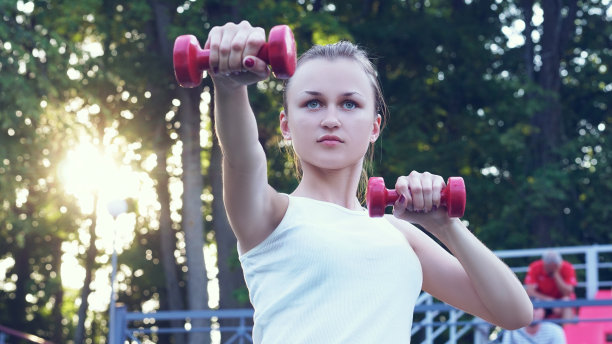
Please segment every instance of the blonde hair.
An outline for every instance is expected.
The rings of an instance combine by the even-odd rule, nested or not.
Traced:
[[[388,110],[383,95],[382,88],[379,81],[375,67],[365,51],[357,45],[347,41],[340,41],[336,43],[325,45],[315,45],[300,56],[297,63],[297,69],[306,62],[316,59],[334,60],[340,58],[345,58],[353,60],[360,64],[363,70],[366,74],[373,88],[375,97],[375,106],[376,114],[380,114],[382,118],[381,133],[386,123],[388,115]],[[375,143],[372,141],[365,155],[359,184],[358,193],[359,197],[363,201],[367,185],[368,175],[372,172],[373,150]],[[289,156],[293,161],[297,178],[301,178],[302,171],[299,159],[294,150],[288,144],[289,152]],[[283,105],[286,115],[289,116],[287,102],[287,90],[291,83],[291,78],[285,81],[283,96]]]

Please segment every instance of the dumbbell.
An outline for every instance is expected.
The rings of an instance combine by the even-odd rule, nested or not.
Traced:
[[[203,71],[209,69],[209,50],[201,48],[196,37],[192,35],[181,35],[175,39],[173,54],[173,61],[175,74],[177,82],[183,87],[190,88],[198,86],[201,83]],[[280,79],[287,79],[292,76],[295,70],[297,57],[295,40],[291,29],[286,25],[273,26],[269,33],[268,42],[264,44],[256,56],[270,65],[275,76]]]
[[[370,217],[380,217],[384,215],[386,207],[394,204],[399,196],[395,189],[386,189],[383,177],[369,177],[366,195],[366,202]],[[462,217],[465,211],[466,197],[466,192],[463,178],[459,177],[449,177],[446,187],[441,190],[441,205],[447,208],[448,217]]]

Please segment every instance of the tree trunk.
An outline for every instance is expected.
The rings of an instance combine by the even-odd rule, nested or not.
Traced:
[[[170,211],[169,178],[166,168],[167,148],[162,146],[164,144],[158,144],[156,148],[157,162],[155,177],[157,184],[156,190],[160,204],[159,229],[161,257],[165,278],[165,283],[167,299],[165,302],[169,310],[184,310],[184,304],[177,274],[177,266],[174,254],[176,247],[176,237],[172,228],[172,222],[170,216]],[[173,335],[175,344],[182,344],[186,342],[183,333],[177,333]],[[172,320],[170,323],[172,327],[179,328],[183,326],[183,322],[179,320]],[[166,131],[162,122],[160,122],[160,131]]]
[[[244,280],[243,273],[237,255],[237,242],[228,220],[223,199],[222,168],[222,151],[215,135],[212,144],[209,173],[213,196],[212,210],[213,216],[213,225],[217,246],[217,258],[220,299],[220,309],[226,309],[250,307],[250,303],[237,299],[237,294],[241,289],[246,292],[246,286]],[[222,327],[239,325],[237,319],[227,319],[219,322]],[[214,123],[214,103],[211,103],[210,114],[212,123]],[[222,342],[224,334],[231,337],[231,333],[226,334],[222,333]]]
[[[220,308],[226,309],[244,307],[249,305],[238,300],[235,295],[236,291],[246,287],[242,271],[237,254],[237,242],[228,220],[223,202],[223,187],[221,179],[221,152],[218,143],[214,142],[212,147],[210,176],[213,190],[213,226],[215,230],[217,244],[220,292]]]
[[[62,310],[64,293],[62,284],[61,273],[61,262],[62,252],[61,248],[62,240],[57,238],[52,241],[53,267],[53,271],[56,275],[56,289],[53,294],[54,300],[53,307],[51,311],[53,334],[50,340],[55,343],[62,343],[65,341],[63,331],[64,325],[62,325],[63,316],[62,315]]]
[[[219,309],[239,308],[251,305],[247,302],[237,299],[237,293],[241,288],[246,293],[246,288],[240,264],[237,257],[237,242],[227,218],[223,197],[222,170],[222,152],[215,134],[214,125],[214,102],[210,103],[209,113],[213,137],[208,174],[213,195],[212,208],[213,221],[212,226],[215,232],[215,238],[217,246],[217,259],[219,290]],[[210,15],[230,13],[233,21],[237,22],[241,19],[240,4],[235,4],[228,6],[207,5],[207,11]],[[238,319],[224,319],[219,321],[220,327],[238,326]],[[222,342],[225,337],[231,337],[232,333],[225,333],[221,332]],[[211,100],[215,96],[211,94]]]
[[[547,166],[558,162],[557,150],[563,142],[563,129],[562,110],[559,96],[560,84],[560,67],[564,49],[573,31],[573,23],[576,11],[576,3],[567,10],[567,16],[563,17],[563,6],[561,0],[541,1],[544,14],[541,57],[542,63],[537,82],[542,91],[541,97],[541,104],[547,104],[544,108],[534,114],[531,121],[532,126],[538,130],[531,136],[531,171],[536,171]],[[531,227],[536,239],[543,245],[552,245],[550,233],[551,230],[565,232],[561,203],[551,205],[559,209],[555,213],[539,213],[535,215]]]
[[[97,223],[97,214],[95,210],[98,206],[98,197],[96,193],[94,197],[94,202],[93,206],[94,212],[91,217],[92,222],[89,230],[90,238],[89,246],[86,253],[84,270],[86,271],[83,287],[81,293],[81,303],[78,312],[78,321],[74,336],[74,343],[79,344],[84,343],[85,335],[85,321],[87,316],[88,304],[88,297],[91,292],[90,283],[91,285],[94,270],[95,260],[98,252],[95,243],[96,237],[95,230]],[[115,302],[115,300],[111,300],[110,303]]]
[[[186,249],[188,302],[190,310],[203,310],[208,308],[207,279],[203,252],[204,244],[204,231],[201,196],[203,188],[200,139],[200,120],[199,105],[201,88],[183,89],[179,90],[181,105],[179,113],[181,122],[179,134],[183,143],[182,161],[183,165],[183,202],[182,225],[185,236]],[[200,332],[191,332],[189,338],[189,344],[200,344],[210,342],[210,337],[208,333]],[[193,319],[192,328],[207,326],[208,322],[203,319]]]
[[[181,105],[179,112],[179,116],[181,123],[179,134],[183,143],[182,161],[183,165],[183,196],[182,229],[185,233],[187,276],[187,294],[188,310],[203,310],[208,308],[207,278],[203,251],[204,247],[204,230],[201,195],[203,187],[202,167],[200,153],[200,119],[199,106],[201,89],[179,89],[178,92]],[[167,29],[170,23],[169,9],[165,3],[156,0],[152,0],[160,54],[170,66],[171,41],[169,41]],[[210,337],[209,332],[190,332],[188,343],[193,344],[210,343]],[[192,319],[192,328],[208,326],[209,322],[204,319]],[[169,301],[178,306],[177,298],[180,294],[175,291],[169,290]],[[167,264],[171,264],[170,257],[174,260],[172,255],[167,258]],[[166,270],[166,272],[172,274],[170,265]],[[162,245],[168,241],[162,239]],[[171,247],[164,249],[174,251]],[[162,192],[167,193],[167,188]],[[175,282],[167,282],[168,285]],[[175,290],[176,286],[170,286]]]
[[[533,67],[534,60],[534,45],[532,39],[531,39],[534,29],[532,21],[533,15],[533,8],[534,0],[522,0],[521,3],[523,14],[523,18],[526,26],[525,31],[524,59],[525,63],[526,74],[530,82],[535,82],[534,75],[534,65]]]
[[[26,301],[27,287],[29,284],[31,271],[30,262],[30,253],[29,249],[30,240],[27,234],[25,234],[24,239],[23,246],[19,246],[19,249],[15,252],[14,257],[15,261],[14,270],[17,277],[15,293],[15,298],[9,302],[12,315],[11,320],[8,324],[11,328],[23,329],[23,325],[26,324],[26,314],[25,310],[27,305]]]

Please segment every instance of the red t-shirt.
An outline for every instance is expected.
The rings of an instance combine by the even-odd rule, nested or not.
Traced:
[[[557,299],[561,298],[563,295],[558,289],[553,277],[547,274],[544,268],[544,264],[542,260],[538,260],[530,263],[524,283],[527,284],[533,284],[537,285],[537,291],[541,293]],[[571,263],[563,261],[560,268],[560,273],[564,282],[575,287],[577,285],[577,281],[575,271]]]

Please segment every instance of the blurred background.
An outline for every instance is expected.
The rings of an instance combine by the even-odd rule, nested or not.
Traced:
[[[196,89],[179,88],[173,75],[172,46],[177,35],[195,34],[203,45],[211,27],[245,19],[268,30],[276,24],[287,24],[293,29],[299,53],[311,46],[346,39],[365,47],[375,61],[391,115],[375,151],[374,172],[389,181],[413,170],[427,170],[443,176],[463,176],[467,187],[466,224],[493,250],[600,244],[612,243],[612,157],[610,130],[612,123],[612,5],[610,0],[451,0],[324,1],[308,0],[212,1],[118,0],[0,0],[0,271],[0,324],[59,343],[104,343],[107,339],[113,256],[117,257],[115,290],[118,301],[132,311],[250,308],[236,252],[236,243],[223,210],[220,179],[220,152],[212,132],[213,90],[209,77]],[[250,87],[250,97],[259,122],[260,140],[270,158],[269,175],[272,186],[289,193],[295,186],[292,163],[285,158],[277,117],[282,106],[282,83],[273,78]],[[157,342],[171,342],[161,335]]]

